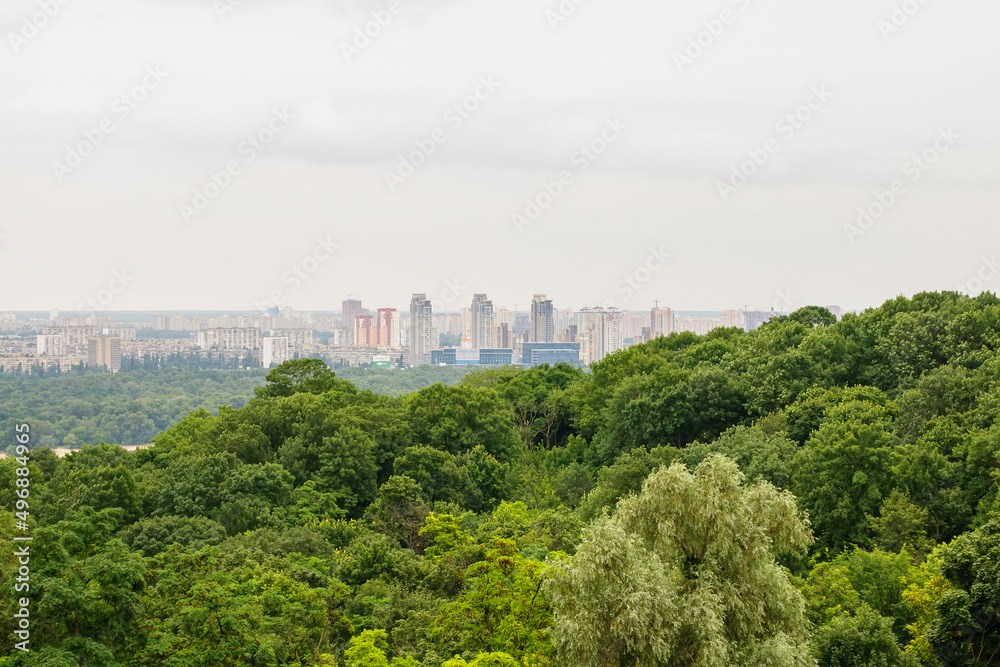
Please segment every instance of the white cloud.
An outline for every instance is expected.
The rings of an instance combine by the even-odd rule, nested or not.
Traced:
[[[122,297],[122,307],[243,308],[270,266],[278,268],[321,230],[343,237],[343,251],[321,280],[295,294],[295,307],[333,309],[347,291],[381,304],[403,306],[412,292],[455,277],[511,306],[543,285],[559,304],[598,303],[651,243],[673,242],[674,263],[643,290],[681,308],[769,305],[776,289],[790,287],[801,300],[861,307],[901,292],[949,288],[978,265],[981,245],[995,246],[999,131],[995,119],[998,44],[992,34],[1000,9],[988,0],[954,4],[930,1],[887,41],[876,24],[892,13],[892,0],[753,0],[689,68],[679,73],[672,57],[716,15],[746,2],[666,3],[650,0],[590,0],[553,32],[544,14],[559,2],[400,0],[403,11],[349,64],[339,46],[389,1],[246,0],[220,21],[209,0],[71,0],[15,54],[6,38],[0,50],[0,184],[6,240],[0,284],[19,286],[1,293],[0,308],[72,307],[76,278],[91,282],[135,254],[143,259],[143,276]],[[963,138],[878,226],[852,247],[843,239],[842,226],[943,125],[953,125]],[[239,176],[192,230],[178,224],[176,209],[277,107],[296,109],[296,124]],[[151,66],[162,65],[171,78],[61,186],[52,176],[51,162]],[[627,119],[631,128],[540,220],[519,236],[511,230],[510,217],[612,115]],[[740,157],[774,132],[774,123],[822,83],[835,97],[725,206],[714,188]],[[389,193],[382,175],[487,74],[504,84],[398,192]],[[0,5],[0,35],[16,32],[39,7],[36,1],[8,0]]]

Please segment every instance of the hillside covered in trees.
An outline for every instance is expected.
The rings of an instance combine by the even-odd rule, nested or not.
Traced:
[[[566,366],[477,370],[454,386],[435,385],[397,397],[364,391],[312,360],[291,361],[271,372],[244,407],[194,411],[155,438],[155,447],[133,453],[102,444],[59,460],[43,448],[33,450],[27,471],[14,458],[0,461],[4,540],[11,544],[18,479],[31,479],[31,653],[14,649],[16,556],[3,551],[3,667],[276,665],[370,667],[880,666],[1000,665],[1000,299],[928,292],[836,321],[825,309],[808,307],[749,333],[725,328],[704,336],[677,334],[613,354],[585,372]]]
[[[167,367],[153,370],[129,370],[114,374],[104,372],[76,370],[60,374],[51,372],[42,376],[0,373],[0,428],[4,434],[2,447],[10,449],[17,444],[13,436],[16,424],[30,416],[35,446],[76,448],[89,444],[144,444],[194,410],[203,409],[216,413],[220,405],[244,407],[254,394],[254,389],[263,384],[267,371],[262,369],[243,370],[189,369]],[[403,370],[347,368],[337,372],[338,376],[349,379],[359,387],[377,393],[396,396],[418,390],[439,382],[448,385],[457,384],[468,371],[467,367],[424,367]]]

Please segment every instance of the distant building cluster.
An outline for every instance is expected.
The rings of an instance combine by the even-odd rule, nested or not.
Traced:
[[[119,322],[104,314],[62,318],[56,310],[46,319],[20,319],[13,313],[0,313],[0,372],[32,372],[36,369],[64,371],[79,365],[118,373],[125,360],[192,355],[247,367],[272,367],[294,358],[319,357],[336,366],[404,367],[420,365],[595,364],[616,351],[683,331],[703,335],[721,327],[751,331],[779,314],[772,310],[725,310],[718,314],[679,313],[658,303],[647,313],[608,307],[559,308],[543,293],[534,294],[527,308],[497,307],[485,292],[474,294],[468,306],[453,312],[437,312],[425,293],[413,293],[408,312],[391,307],[365,308],[361,300],[349,297],[342,302],[340,312],[324,314],[274,308],[262,313],[228,314],[215,317],[177,313],[169,315],[157,313],[145,321]],[[839,319],[844,313],[838,306],[828,308]]]

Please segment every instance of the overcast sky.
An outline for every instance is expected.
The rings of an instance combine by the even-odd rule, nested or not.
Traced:
[[[681,310],[837,304],[858,309],[928,289],[1000,290],[1000,268],[989,268],[1000,251],[1000,126],[997,122],[1000,6],[993,0],[712,0],[563,0],[478,0],[62,0],[2,0],[0,18],[0,310],[72,309],[110,286],[117,293],[106,309],[250,309],[267,301],[302,309],[335,310],[349,293],[371,306],[408,307],[411,292],[426,292],[438,310],[456,310],[484,291],[499,305],[525,307],[534,292],[546,292],[558,307],[603,304],[643,310],[655,300]],[[423,144],[414,173],[400,172],[400,155],[408,158]],[[356,35],[376,18],[383,21],[367,44]],[[885,213],[858,224],[859,207],[878,213]],[[526,199],[548,206],[535,216]]]

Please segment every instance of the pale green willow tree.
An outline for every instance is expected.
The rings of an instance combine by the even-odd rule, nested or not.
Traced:
[[[553,603],[555,628],[552,637],[561,659],[567,664],[584,667],[786,667],[812,665],[803,598],[789,582],[787,571],[776,562],[778,555],[802,553],[813,540],[807,519],[800,514],[793,496],[763,481],[747,487],[736,464],[725,456],[712,455],[691,472],[679,462],[648,477],[640,494],[623,499],[612,516],[598,519],[589,528],[576,555],[556,565],[548,584]]]

